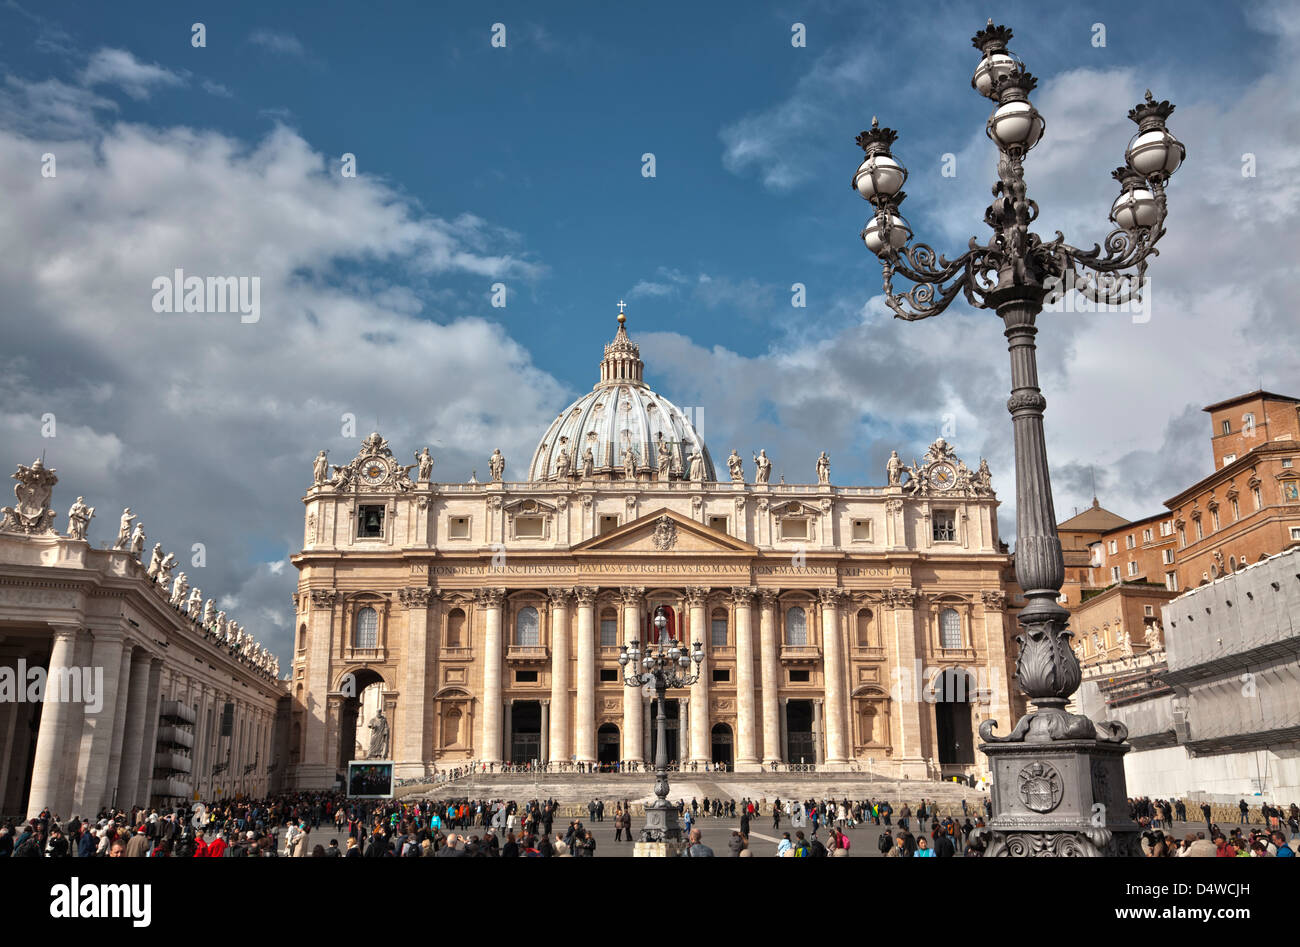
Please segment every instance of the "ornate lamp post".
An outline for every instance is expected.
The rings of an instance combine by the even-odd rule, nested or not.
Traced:
[[[661,607],[653,618],[654,624],[659,633],[657,650],[647,649],[643,657],[639,641],[635,640],[620,648],[619,664],[624,668],[624,686],[638,689],[651,685],[657,698],[657,743],[655,757],[656,774],[655,789],[656,800],[646,808],[646,823],[641,835],[642,842],[678,842],[682,840],[677,811],[667,799],[669,789],[665,702],[665,693],[668,688],[686,688],[699,679],[699,666],[704,658],[701,642],[696,641],[688,653],[673,639],[664,640],[667,619]],[[691,673],[692,660],[697,668]]]
[[[971,85],[995,103],[986,131],[999,150],[998,181],[984,219],[994,233],[985,245],[972,237],[967,251],[951,262],[924,243],[912,243],[912,229],[899,212],[907,170],[890,152],[897,133],[874,122],[856,140],[866,153],[851,184],[876,210],[860,235],[868,249],[882,260],[886,301],[898,318],[913,321],[941,314],[960,293],[974,308],[995,310],[1003,322],[1011,356],[1011,399],[1016,467],[1017,527],[1016,576],[1027,601],[1019,617],[1017,684],[1035,706],[1007,736],[993,736],[996,721],[985,720],[979,731],[995,775],[988,855],[1076,855],[1137,854],[1137,826],[1128,818],[1122,760],[1128,730],[1119,722],[1096,723],[1065,708],[1081,681],[1081,668],[1069,642],[1068,611],[1057,602],[1065,571],[1052,499],[1043,428],[1044,399],[1038,386],[1034,324],[1047,296],[1075,289],[1094,301],[1119,305],[1140,297],[1147,264],[1165,230],[1165,186],[1186,155],[1184,147],[1164,127],[1175,106],[1151,97],[1128,113],[1139,129],[1126,149],[1126,165],[1113,173],[1121,188],[1109,215],[1115,226],[1102,247],[1081,250],[1066,243],[1060,231],[1048,242],[1028,229],[1038,214],[1037,203],[1027,197],[1022,160],[1042,137],[1046,123],[1028,99],[1037,81],[1007,47],[1013,31],[990,22],[972,40],[982,54]],[[906,292],[893,291],[895,274],[914,284]]]

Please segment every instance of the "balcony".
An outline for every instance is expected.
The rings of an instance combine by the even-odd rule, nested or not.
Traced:
[[[386,653],[384,648],[366,648],[344,647],[343,660],[348,662],[371,663],[383,663],[386,659]]]
[[[805,646],[781,645],[780,658],[783,663],[804,664],[812,665],[820,662],[821,658],[820,648],[815,646]]]
[[[863,647],[854,645],[851,649],[851,659],[858,661],[884,661],[886,654],[885,649],[881,647]]]
[[[157,743],[166,746],[174,746],[188,748],[192,748],[194,744],[194,738],[191,732],[172,725],[164,725],[158,727],[157,736]]]
[[[195,724],[197,717],[193,708],[179,701],[169,700],[161,702],[160,718],[179,724]]]
[[[189,798],[192,792],[192,785],[188,780],[172,777],[156,778],[151,781],[152,794],[158,797],[181,798]]]
[[[549,649],[543,646],[524,646],[512,644],[508,646],[506,657],[508,662],[520,664],[545,664],[550,662]]]
[[[165,750],[155,753],[154,768],[160,770],[168,770],[173,774],[190,773],[192,768],[190,756],[174,751]]]

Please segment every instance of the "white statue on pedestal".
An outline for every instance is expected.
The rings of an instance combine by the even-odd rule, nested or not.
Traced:
[[[142,556],[146,537],[145,533],[141,524],[137,523],[129,543],[129,551],[138,558]]]
[[[152,551],[149,564],[147,570],[148,577],[156,581],[163,559],[163,554],[161,548],[161,543],[156,543]]]
[[[95,515],[95,509],[84,504],[84,498],[79,496],[68,514],[69,525],[68,538],[81,540],[85,540],[87,528],[90,520]]]
[[[830,484],[829,475],[830,464],[828,456],[825,451],[822,451],[816,463],[816,468],[819,484],[826,485]]]
[[[177,576],[173,584],[171,595],[169,601],[174,606],[179,607],[183,605],[188,587],[188,580],[185,572],[180,572]]]
[[[728,459],[727,464],[732,482],[744,482],[743,460],[734,447]]]
[[[489,469],[492,482],[502,482],[506,464],[505,459],[500,449],[496,448],[489,460]]]
[[[313,472],[313,483],[318,486],[326,483],[328,479],[328,470],[329,466],[326,450],[321,450],[315,458]]]
[[[132,524],[136,517],[131,511],[129,507],[125,508],[121,517],[118,535],[113,548],[123,550],[128,549],[131,534]]]
[[[769,483],[771,469],[772,465],[770,459],[768,459],[764,449],[760,449],[759,454],[754,456],[753,460],[756,465],[755,484],[765,484]]]

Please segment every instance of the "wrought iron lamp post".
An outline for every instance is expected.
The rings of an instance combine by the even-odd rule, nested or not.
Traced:
[[[985,131],[1000,151],[997,182],[984,219],[994,233],[985,245],[972,236],[966,252],[951,262],[924,243],[912,243],[912,229],[899,212],[907,171],[890,150],[898,135],[875,121],[856,140],[866,153],[851,184],[876,210],[860,235],[867,248],[881,259],[886,302],[898,318],[913,321],[940,314],[960,295],[975,309],[993,309],[1002,320],[1011,355],[1011,395],[1006,407],[1012,415],[1016,466],[1017,530],[1015,572],[1027,602],[1019,616],[1017,683],[1034,706],[1005,737],[992,735],[997,722],[986,719],[978,729],[995,775],[988,855],[1092,855],[1137,853],[1137,826],[1128,818],[1122,761],[1128,729],[1118,722],[1096,723],[1065,708],[1083,676],[1066,627],[1070,613],[1057,602],[1065,568],[1055,520],[1043,429],[1045,401],[1038,386],[1034,322],[1046,300],[1074,289],[1093,301],[1120,305],[1140,298],[1147,264],[1165,230],[1166,184],[1185,156],[1185,148],[1164,126],[1175,106],[1151,97],[1128,112],[1139,129],[1126,149],[1126,165],[1112,173],[1121,188],[1109,215],[1115,226],[1101,247],[1084,250],[1068,245],[1060,231],[1048,242],[1028,229],[1038,215],[1038,205],[1027,196],[1022,160],[1042,137],[1046,123],[1028,99],[1037,81],[1007,47],[1013,31],[990,21],[971,41],[982,54],[971,85],[996,104]],[[913,286],[896,294],[892,281],[897,274]]]
[[[674,639],[664,640],[667,618],[660,607],[653,619],[659,643],[655,651],[648,646],[643,656],[639,641],[635,640],[620,648],[619,664],[624,668],[624,686],[639,689],[648,685],[652,687],[657,699],[657,743],[655,755],[655,801],[646,807],[646,823],[641,834],[642,842],[680,842],[682,838],[677,811],[667,798],[669,792],[665,697],[667,688],[687,688],[699,679],[699,666],[704,658],[702,643],[696,641],[688,652]],[[696,671],[691,672],[692,661]]]

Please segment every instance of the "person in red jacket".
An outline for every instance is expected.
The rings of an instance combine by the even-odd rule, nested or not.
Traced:
[[[206,857],[222,857],[227,846],[223,837],[218,835],[213,842],[207,845],[206,852]]]
[[[194,857],[208,857],[208,847],[209,847],[202,834],[196,834],[194,850]]]

